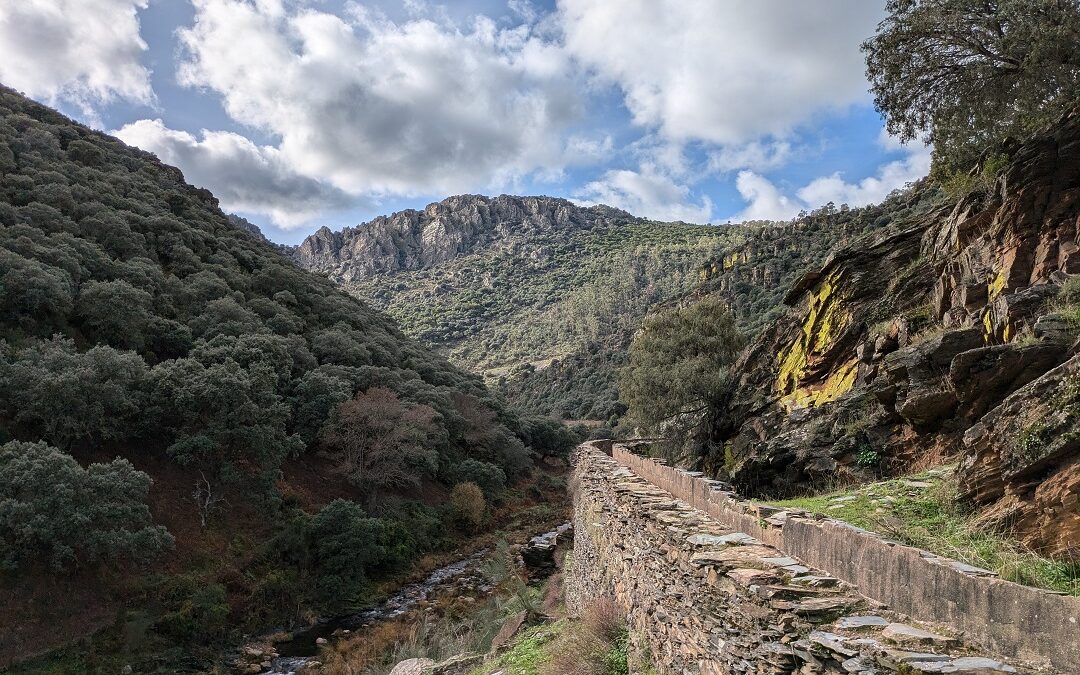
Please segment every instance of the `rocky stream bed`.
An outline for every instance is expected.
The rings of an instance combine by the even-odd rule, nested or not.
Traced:
[[[292,675],[296,673],[317,671],[319,650],[332,641],[421,609],[436,596],[456,596],[485,597],[495,590],[495,585],[485,574],[485,564],[493,553],[492,549],[484,548],[433,571],[421,581],[404,586],[380,603],[362,611],[326,620],[293,632],[284,641],[268,636],[240,648],[232,659],[233,672],[269,675]],[[554,529],[532,537],[527,544],[519,547],[520,563],[531,577],[545,577],[555,570],[554,553],[560,537],[572,529],[572,524],[567,522]]]

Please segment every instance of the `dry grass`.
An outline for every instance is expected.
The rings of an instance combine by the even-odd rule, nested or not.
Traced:
[[[544,675],[617,675],[628,672],[627,659],[627,631],[622,612],[611,597],[603,597],[593,602],[577,623],[570,626],[547,648],[551,656],[540,672]]]

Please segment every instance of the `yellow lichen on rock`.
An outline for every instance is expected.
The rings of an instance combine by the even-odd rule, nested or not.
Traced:
[[[988,301],[992,302],[993,300],[1005,290],[1008,280],[1004,270],[1002,270],[997,273],[992,281],[988,285]]]
[[[777,390],[782,396],[782,400],[791,405],[800,405],[831,400],[850,389],[854,381],[854,364],[837,369],[823,383],[809,387],[802,387],[801,382],[813,356],[822,354],[847,325],[849,317],[843,306],[843,299],[837,291],[838,272],[834,272],[816,284],[811,293],[802,329],[796,340],[778,355],[779,368],[777,382]]]
[[[853,360],[841,366],[831,373],[827,379],[819,385],[810,386],[799,388],[781,399],[782,403],[789,408],[820,405],[835,400],[852,389],[858,374],[858,363]]]

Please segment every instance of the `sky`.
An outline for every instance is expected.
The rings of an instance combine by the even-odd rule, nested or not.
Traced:
[[[256,222],[273,241],[295,244],[323,224],[335,229],[460,193],[554,195],[583,204],[605,203],[648,218],[718,224],[753,219],[786,219],[829,202],[854,206],[875,202],[929,171],[929,149],[918,143],[904,147],[888,136],[871,100],[859,46],[883,17],[884,0],[468,0],[444,3],[429,0],[0,0],[0,82],[181,168],[189,182],[214,191],[224,209]]]

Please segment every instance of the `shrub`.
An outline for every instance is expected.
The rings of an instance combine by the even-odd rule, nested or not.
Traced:
[[[205,642],[221,638],[228,621],[229,611],[224,587],[216,583],[210,583],[190,575],[168,578],[155,592],[166,608],[158,622],[159,629],[164,633],[184,642]]]
[[[471,483],[481,488],[486,499],[493,500],[501,496],[505,490],[506,484],[506,476],[501,468],[490,463],[473,459],[466,459],[459,463],[453,472],[456,483]]]
[[[672,435],[684,434],[701,419],[706,412],[717,407],[727,390],[730,380],[729,368],[746,342],[744,336],[737,330],[733,314],[722,299],[710,296],[690,306],[658,312],[646,320],[640,333],[635,337],[631,346],[629,363],[620,373],[620,391],[629,408],[628,413],[637,424],[652,433],[663,428]]]
[[[483,492],[475,483],[469,482],[456,484],[451,493],[451,503],[456,517],[470,530],[476,530],[483,522],[487,507]]]
[[[388,551],[379,543],[384,525],[379,519],[367,517],[358,504],[342,499],[336,499],[325,507],[312,519],[309,532],[317,575],[316,594],[322,607],[333,613],[353,607],[359,602],[367,589],[370,570],[384,564]]]
[[[24,569],[40,560],[57,570],[119,558],[147,562],[173,547],[174,539],[163,526],[154,526],[145,499],[151,483],[150,478],[123,459],[81,467],[74,458],[46,444],[12,441],[0,447],[0,566],[9,569]]]

